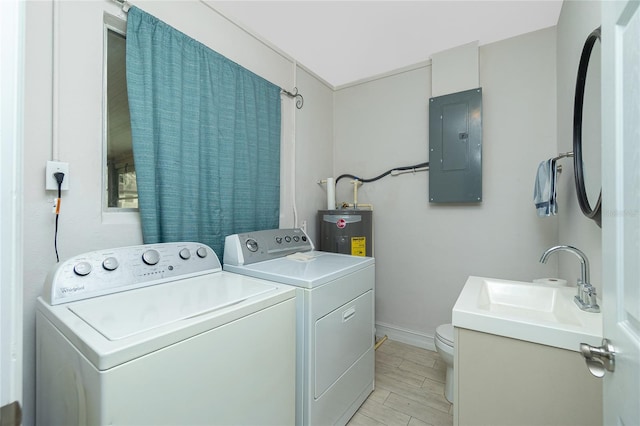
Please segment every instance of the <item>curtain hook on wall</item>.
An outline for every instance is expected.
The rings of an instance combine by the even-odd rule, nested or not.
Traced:
[[[298,91],[297,87],[294,87],[294,92],[290,92],[286,90],[281,88],[281,94],[284,94],[292,98],[296,98],[296,105],[297,109],[302,109],[304,103],[304,99],[302,95],[298,93]]]

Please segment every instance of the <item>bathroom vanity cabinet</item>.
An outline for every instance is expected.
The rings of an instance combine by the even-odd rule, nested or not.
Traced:
[[[602,425],[602,380],[590,375],[584,360],[578,352],[456,327],[454,331],[455,344],[454,369],[454,425],[510,425],[584,425]]]

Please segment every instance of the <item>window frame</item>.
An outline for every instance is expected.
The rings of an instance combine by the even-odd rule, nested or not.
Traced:
[[[102,90],[103,95],[102,110],[102,124],[103,128],[102,137],[102,157],[101,166],[102,170],[101,199],[103,218],[112,214],[120,215],[126,213],[133,215],[138,216],[139,208],[125,207],[109,207],[109,194],[108,190],[109,184],[108,155],[108,135],[109,131],[108,120],[108,54],[109,30],[126,38],[126,20],[104,12],[103,19],[103,77],[102,81],[103,85]]]

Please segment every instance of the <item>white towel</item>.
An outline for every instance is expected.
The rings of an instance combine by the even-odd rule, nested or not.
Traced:
[[[538,216],[544,217],[558,214],[557,213],[556,184],[557,168],[555,158],[540,162],[537,173],[535,182],[533,199],[536,207]]]
[[[303,262],[308,262],[314,260],[316,256],[314,252],[298,252],[285,256],[289,259],[295,260]]]

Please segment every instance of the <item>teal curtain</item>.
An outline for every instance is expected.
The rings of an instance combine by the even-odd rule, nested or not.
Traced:
[[[133,146],[143,237],[145,243],[177,241],[197,241],[210,245],[221,259],[225,235],[253,230],[277,228],[279,224],[279,202],[281,103],[279,88],[138,8],[129,9],[127,23],[126,64]]]

